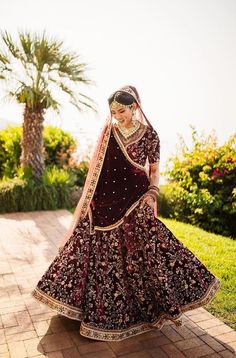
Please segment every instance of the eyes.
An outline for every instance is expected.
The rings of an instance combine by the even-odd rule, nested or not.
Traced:
[[[112,112],[111,111],[112,115],[116,115],[118,113],[122,114],[123,113],[126,111],[123,109],[121,111],[120,109],[117,113],[113,111]]]

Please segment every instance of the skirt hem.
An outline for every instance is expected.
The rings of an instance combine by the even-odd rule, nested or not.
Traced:
[[[120,341],[139,334],[155,329],[161,329],[167,320],[171,320],[177,327],[182,325],[181,317],[184,312],[195,309],[207,304],[212,300],[220,286],[220,281],[216,276],[215,278],[204,295],[197,300],[183,306],[180,306],[180,314],[173,316],[167,313],[162,313],[158,319],[151,323],[144,322],[133,326],[127,329],[115,330],[109,330],[95,327],[84,322],[83,321],[83,313],[81,309],[69,305],[61,302],[51,297],[36,287],[31,293],[32,296],[58,313],[68,318],[81,321],[80,334],[85,337],[96,340],[109,341]]]

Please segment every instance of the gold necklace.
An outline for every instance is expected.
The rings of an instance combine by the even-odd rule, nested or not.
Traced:
[[[117,123],[117,127],[119,131],[125,138],[126,139],[130,137],[132,135],[140,128],[140,123],[141,125],[140,121],[136,120],[133,122],[133,126],[128,128],[124,127],[122,127],[118,124]]]

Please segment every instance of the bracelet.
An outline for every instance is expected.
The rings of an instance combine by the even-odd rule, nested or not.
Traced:
[[[149,189],[148,192],[149,193],[150,193],[155,196],[156,200],[157,198],[158,200],[159,192],[153,189]]]
[[[148,189],[152,189],[158,192],[159,194],[159,187],[155,185],[149,185]]]

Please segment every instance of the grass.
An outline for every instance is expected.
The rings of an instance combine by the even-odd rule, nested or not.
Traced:
[[[203,264],[216,276],[220,279],[221,283],[220,289],[217,292],[215,297],[205,308],[215,316],[236,330],[236,241],[226,237],[207,232],[192,225],[169,219],[160,218],[164,223],[183,244],[188,247]]]

